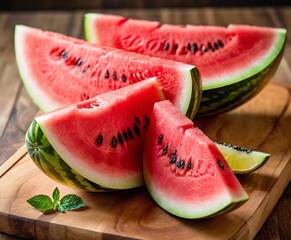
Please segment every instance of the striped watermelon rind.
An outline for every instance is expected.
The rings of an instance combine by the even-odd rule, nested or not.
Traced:
[[[270,63],[268,66],[261,70],[257,73],[241,81],[236,82],[229,85],[208,89],[202,89],[202,97],[198,111],[196,116],[203,117],[210,116],[226,112],[239,106],[246,102],[258,94],[271,79],[275,73],[278,67],[282,57],[285,44],[285,38],[280,38],[279,45],[281,46],[279,52],[275,52],[274,59],[269,59]]]
[[[41,78],[37,78],[31,73],[38,72],[42,72],[36,63],[33,64],[27,59],[34,58],[26,53],[26,48],[30,49],[31,43],[24,38],[33,36],[37,43],[39,36],[49,36],[56,41],[55,44],[56,48],[61,47],[63,41],[68,42],[74,46],[75,53],[86,51],[88,59],[92,60],[90,49],[94,53],[99,48],[82,40],[70,37],[57,33],[40,30],[23,25],[16,25],[15,30],[15,51],[16,61],[21,78],[26,89],[36,105],[44,112],[48,112],[67,105],[71,103],[77,102],[77,100],[73,101],[67,99],[57,100],[56,95],[61,96],[60,89],[62,89],[62,93],[67,92],[72,96],[77,97],[69,89],[78,84],[80,82],[75,82],[69,77],[79,76],[74,69],[65,79],[69,79],[76,84],[69,84],[65,81],[54,86],[48,84],[46,88],[41,85],[46,82],[48,78],[45,74]],[[181,87],[179,98],[177,96],[176,107],[189,118],[193,119],[198,109],[200,103],[202,90],[200,74],[195,66],[179,63],[172,61],[165,61],[158,58],[150,58],[140,54],[129,54],[123,51],[111,49],[110,52],[107,48],[106,52],[116,56],[123,57],[123,61],[132,61],[136,64],[140,62],[145,61],[155,67],[161,65],[161,68],[168,68],[175,71],[180,77],[176,77],[178,83]],[[100,94],[97,90],[95,83],[97,79],[85,78],[83,75],[80,79],[87,84],[87,88],[96,92],[90,97]],[[169,85],[170,78],[158,77],[160,84]],[[57,63],[53,66],[58,68],[58,71],[51,71],[59,73],[62,72],[62,66]],[[134,69],[126,68],[126,70],[133,72],[139,70],[130,65]],[[114,90],[113,87],[105,90],[104,92]],[[53,49],[46,41],[46,47]],[[108,63],[102,60],[102,64],[106,65]],[[131,83],[141,80],[133,79]],[[47,61],[51,61],[45,58],[42,62]],[[105,70],[99,68],[95,71]],[[169,90],[175,89],[170,86]],[[102,84],[102,79],[98,79]],[[78,88],[82,91],[83,87]],[[38,46],[39,50],[42,46]],[[54,81],[57,82],[58,78]],[[135,60],[129,60],[133,58]],[[91,62],[88,60],[88,64]],[[149,78],[155,76],[149,76]]]
[[[33,161],[39,169],[49,177],[54,180],[62,184],[75,189],[88,191],[92,192],[96,192],[113,191],[114,189],[105,188],[85,178],[73,169],[62,159],[51,145],[41,129],[38,123],[34,120],[31,124],[26,134],[25,139],[26,144],[28,151],[28,153]]]
[[[278,66],[283,53],[286,40],[287,30],[282,28],[270,29],[274,34],[274,38],[271,47],[264,48],[268,51],[259,59],[253,59],[251,51],[249,54],[249,61],[250,65],[245,66],[241,69],[230,68],[228,74],[221,74],[217,72],[218,76],[211,80],[203,78],[203,73],[201,69],[202,74],[202,98],[199,110],[196,116],[211,116],[228,111],[244,103],[256,95],[264,87],[274,74]],[[98,28],[102,30],[108,20],[109,25],[121,31],[110,38],[115,39],[122,39],[121,35],[127,33],[127,28],[122,28],[122,24],[127,21],[131,21],[131,27],[138,29],[136,32],[128,32],[140,41],[142,40],[146,41],[147,37],[143,36],[142,27],[150,24],[149,29],[153,26],[158,28],[164,26],[154,21],[130,19],[118,16],[94,13],[86,13],[84,16],[84,28],[87,41],[100,44],[103,44],[107,36],[102,35],[98,35]],[[257,26],[237,25],[230,25],[226,28],[235,32],[235,28],[248,28],[252,29]],[[177,59],[182,62],[197,65],[199,70],[199,64],[194,62],[188,62],[186,57]],[[108,46],[122,48],[120,49],[129,50],[122,47],[122,40],[116,45],[120,44],[120,47],[108,42]],[[175,25],[173,25],[173,32],[166,34],[175,36]],[[102,20],[102,25],[97,28],[95,24]],[[149,54],[151,56],[163,57],[161,55]],[[159,40],[163,40],[165,36],[161,35]],[[147,45],[144,44],[140,47],[142,48]],[[167,24],[168,30],[171,25]],[[169,57],[172,61],[176,59]],[[134,45],[134,41],[130,46]],[[188,25],[184,28],[187,29]],[[225,68],[220,68],[225,70]]]
[[[196,67],[193,67],[189,72],[192,80],[191,87],[191,89],[189,89],[188,98],[188,102],[187,107],[188,108],[183,111],[181,111],[184,115],[193,120],[195,116],[199,110],[200,102],[201,104],[202,94],[202,88],[201,77],[199,71]]]

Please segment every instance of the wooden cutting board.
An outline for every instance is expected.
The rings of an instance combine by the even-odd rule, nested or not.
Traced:
[[[212,140],[219,140],[241,146],[271,153],[270,159],[262,168],[250,174],[238,177],[250,197],[249,201],[240,208],[230,213],[215,218],[202,220],[187,220],[170,215],[157,206],[144,187],[130,190],[108,193],[88,193],[70,189],[55,182],[42,173],[29,158],[24,145],[0,169],[0,231],[13,235],[26,238],[51,239],[168,239],[252,239],[256,234],[268,216],[290,180],[291,174],[291,107],[290,103],[291,87],[283,84],[271,83],[256,97],[246,104],[231,112],[214,117],[196,120],[195,122]],[[51,194],[57,185],[62,195],[73,193],[82,197],[87,207],[76,211],[68,211],[64,213],[53,212],[45,214],[40,212],[29,205],[26,200],[37,194]]]

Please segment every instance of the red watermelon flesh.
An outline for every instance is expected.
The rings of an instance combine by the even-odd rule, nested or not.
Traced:
[[[73,169],[85,178],[104,187],[115,189],[124,189],[136,187],[143,184],[141,165],[143,140],[149,124],[149,119],[154,103],[165,98],[159,87],[155,77],[154,78],[120,89],[102,94],[88,100],[63,108],[56,110],[38,117],[35,119],[51,145],[63,160]]]
[[[167,99],[171,100],[180,111],[189,116],[194,116],[199,104],[201,87],[199,73],[195,67],[190,65],[137,54],[107,47],[98,47],[85,41],[55,33],[19,25],[15,29],[15,46],[16,58],[20,74],[27,90],[38,106],[45,112],[53,110],[66,105],[85,100],[98,94],[130,85],[148,78],[156,76]]]
[[[226,212],[239,206],[248,199],[247,195],[220,152],[212,141],[200,130],[193,126],[193,122],[184,116],[168,101],[162,101],[155,104],[150,120],[151,124],[148,130],[144,144],[143,161],[143,168],[145,181],[148,189],[154,199],[162,208],[175,215],[186,218],[201,218]]]
[[[98,44],[122,49],[151,56],[155,56],[167,59],[179,61],[197,66],[201,74],[203,82],[203,90],[226,85],[245,79],[261,71],[276,59],[283,48],[286,36],[286,30],[273,28],[242,25],[229,25],[227,28],[215,26],[198,26],[190,25],[182,26],[166,24],[162,25],[159,22],[129,19],[119,16],[100,14],[89,14],[85,14],[85,31],[87,40]]]

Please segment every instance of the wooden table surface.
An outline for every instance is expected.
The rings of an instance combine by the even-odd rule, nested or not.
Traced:
[[[14,53],[14,28],[15,24],[23,24],[63,33],[72,36],[80,38],[84,38],[83,25],[83,15],[85,11],[57,11],[35,12],[0,12],[0,166],[21,146],[24,144],[24,136],[27,129],[38,109],[28,95],[21,81],[16,65]],[[163,23],[184,24],[217,25],[226,26],[231,23],[242,24],[247,24],[274,27],[285,27],[290,34],[291,30],[291,7],[265,8],[259,8],[205,8],[165,9],[133,9],[129,10],[125,9],[106,10],[92,10],[89,12],[100,12],[116,14],[139,19],[157,20]],[[256,236],[255,240],[276,239],[291,239],[291,185],[289,184],[285,191],[263,226]],[[291,38],[287,38],[285,52],[279,68],[273,80],[291,84]],[[15,239],[17,238],[0,233],[0,240]],[[291,134],[291,130],[287,134]]]

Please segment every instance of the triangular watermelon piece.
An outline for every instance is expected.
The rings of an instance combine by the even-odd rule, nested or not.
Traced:
[[[144,144],[143,159],[143,169],[146,185],[154,200],[163,208],[167,211],[177,216],[185,218],[202,218],[214,216],[234,210],[248,200],[248,196],[242,187],[221,153],[213,142],[200,130],[193,126],[193,122],[180,113],[169,101],[162,101],[155,104],[150,120],[151,124],[148,130]]]
[[[201,97],[201,82],[199,72],[195,66],[133,53],[111,48],[96,46],[85,41],[60,34],[29,27],[21,25],[17,25],[15,29],[15,51],[17,63],[20,75],[29,94],[42,111],[46,112],[93,97],[99,94],[127,86],[144,80],[152,77],[156,77],[167,99],[171,100],[181,112],[191,118],[193,118],[198,109]]]
[[[153,108],[154,103],[164,99],[164,96],[158,85],[156,78],[152,78],[120,89],[99,95],[94,98],[65,107],[40,116],[36,117],[26,135],[26,142],[29,153],[32,159],[43,172],[66,185],[73,186],[77,188],[92,191],[103,191],[107,189],[127,189],[143,185],[142,168],[141,170],[142,148],[145,134],[149,125],[149,118]],[[91,187],[87,189],[88,181]],[[72,172],[76,174],[72,176]]]
[[[88,41],[102,45],[112,47],[143,54],[181,62],[197,66],[201,74],[202,80],[202,88],[203,92],[201,104],[198,112],[199,116],[212,115],[226,111],[238,106],[250,99],[258,93],[272,77],[276,70],[282,57],[287,34],[286,29],[243,25],[229,25],[228,27],[210,26],[200,26],[190,25],[182,26],[166,24],[161,24],[155,21],[137,20],[114,15],[98,14],[89,13],[85,15],[85,34]]]

